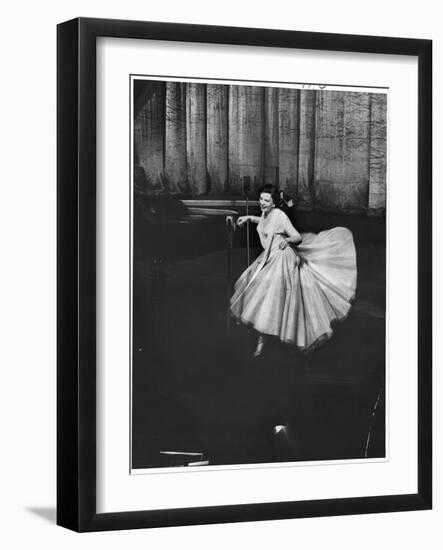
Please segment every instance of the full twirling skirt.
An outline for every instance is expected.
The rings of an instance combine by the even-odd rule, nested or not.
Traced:
[[[282,250],[278,247],[281,238],[276,238],[269,250],[264,251],[243,273],[235,284],[235,290],[231,300],[231,314],[241,322],[251,326],[260,333],[277,337],[282,341],[303,350],[311,349],[332,335],[331,322],[346,318],[355,295],[357,274],[356,263],[356,254],[352,234],[347,228],[338,227],[317,234],[302,234],[303,242],[295,249],[288,247]]]

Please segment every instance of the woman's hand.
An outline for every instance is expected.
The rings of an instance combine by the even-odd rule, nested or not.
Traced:
[[[240,216],[237,220],[237,225],[240,227],[245,224],[248,220],[249,216]]]
[[[279,245],[279,248],[282,250],[286,249],[289,243],[288,242],[287,238],[283,238]]]

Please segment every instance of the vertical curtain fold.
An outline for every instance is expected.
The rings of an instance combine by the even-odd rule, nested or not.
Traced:
[[[257,193],[258,189],[263,182],[264,170],[264,88],[253,86],[230,86],[229,103],[229,193],[243,195],[243,185],[246,177],[250,180],[252,194]]]
[[[278,131],[279,148],[278,153],[279,181],[279,186],[292,196],[297,197],[298,191],[299,169],[299,141],[300,119],[300,91],[296,89],[280,89],[278,92],[278,120],[279,124]]]
[[[191,193],[198,195],[203,194],[207,192],[206,163],[206,86],[203,84],[190,83],[186,85],[186,138],[187,180]]]
[[[317,92],[309,90],[300,90],[300,106],[299,110],[300,114],[299,131],[298,166],[298,184],[297,201],[300,205],[310,207],[316,203],[315,189],[313,187],[314,172],[316,116],[316,112]]]
[[[382,212],[385,207],[386,196],[387,144],[387,121],[386,96],[372,93],[370,96],[370,113],[371,117],[370,132],[369,192],[368,203],[368,214],[376,214]]]
[[[134,106],[134,156],[135,164],[138,168],[137,181],[141,190],[146,192],[150,189],[158,189],[163,185],[161,180],[164,169],[165,95],[165,84],[161,82],[151,82],[144,89],[139,86],[134,88],[134,93],[138,92],[137,96],[138,100]]]
[[[208,84],[206,91],[207,95],[206,104],[207,108],[206,125],[206,134],[207,138],[206,143],[207,184],[208,192],[219,195],[229,192],[228,181],[228,107],[229,87],[225,85],[220,85]]]
[[[165,132],[165,178],[167,190],[171,192],[189,192],[190,190],[187,178],[186,132],[186,83],[166,82],[166,109]]]
[[[279,92],[279,88],[264,88],[264,170],[263,183],[278,185],[279,181]]]

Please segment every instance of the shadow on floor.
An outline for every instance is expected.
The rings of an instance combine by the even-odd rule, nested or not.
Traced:
[[[56,507],[27,507],[26,510],[30,513],[35,515],[50,523],[55,524],[56,522]]]

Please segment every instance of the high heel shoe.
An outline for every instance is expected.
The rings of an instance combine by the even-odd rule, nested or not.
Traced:
[[[256,358],[262,355],[264,346],[264,338],[263,336],[259,336],[257,343],[257,346],[255,351],[253,357]]]

